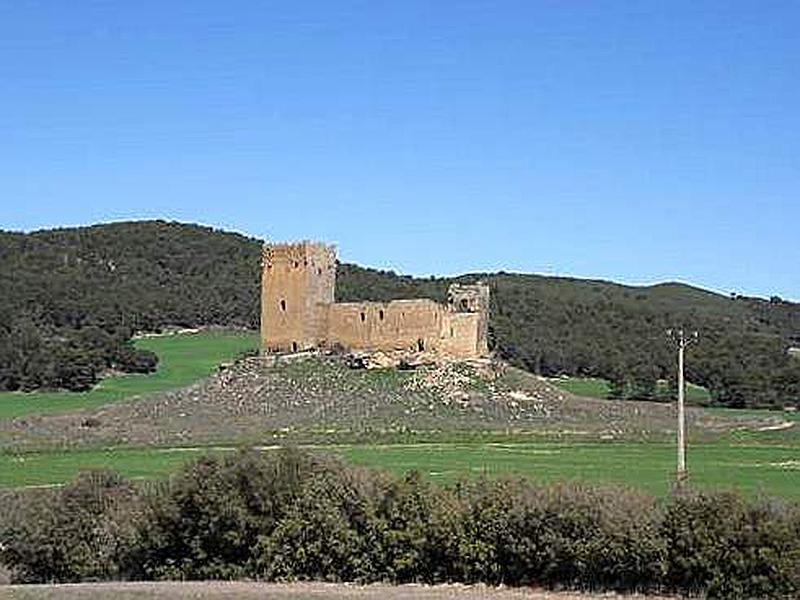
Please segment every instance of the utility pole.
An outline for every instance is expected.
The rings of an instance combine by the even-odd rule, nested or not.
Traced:
[[[685,483],[687,476],[686,466],[685,427],[685,393],[684,360],[685,351],[686,347],[697,341],[699,336],[697,331],[692,332],[690,337],[686,336],[683,329],[676,330],[667,330],[668,337],[676,344],[678,351],[678,371],[677,375],[678,383],[677,418],[678,418],[677,431],[677,459],[676,482],[679,488]]]

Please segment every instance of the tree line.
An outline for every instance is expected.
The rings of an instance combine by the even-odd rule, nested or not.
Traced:
[[[192,580],[245,578],[272,581],[310,580],[409,583],[461,582],[629,592],[672,592],[716,598],[789,598],[800,592],[800,505],[773,499],[748,500],[730,493],[688,493],[661,501],[631,490],[561,483],[542,485],[525,480],[466,480],[450,486],[438,486],[412,472],[402,477],[349,467],[329,458],[286,449],[268,454],[249,451],[223,457],[209,456],[189,465],[169,481],[138,487],[110,472],[86,472],[62,489],[9,492],[0,497],[0,559],[16,582],[65,582],[111,580]]]
[[[0,390],[28,390],[45,388],[88,389],[109,369],[146,372],[155,368],[157,357],[135,349],[129,340],[136,331],[155,331],[168,326],[192,327],[210,325],[257,328],[259,321],[261,240],[199,226],[159,221],[144,221],[25,233],[0,233]],[[536,374],[590,376],[608,379],[615,397],[642,399],[666,399],[674,392],[675,357],[664,331],[678,327],[700,331],[700,340],[687,355],[687,379],[710,390],[712,403],[735,407],[778,407],[800,403],[800,359],[789,354],[789,346],[800,345],[800,305],[774,297],[767,299],[720,295],[681,284],[666,284],[639,288],[599,281],[502,273],[472,274],[456,278],[414,278],[342,263],[337,270],[337,299],[342,301],[426,297],[443,300],[450,282],[483,279],[491,285],[492,297],[490,324],[491,345],[501,357]],[[669,386],[657,385],[660,380],[674,382]]]

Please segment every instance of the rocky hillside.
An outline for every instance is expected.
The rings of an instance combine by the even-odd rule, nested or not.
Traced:
[[[0,448],[17,450],[58,446],[68,447],[124,444],[172,446],[177,445],[247,443],[257,445],[367,441],[418,440],[445,435],[460,437],[515,432],[535,432],[583,438],[660,438],[674,429],[674,409],[666,404],[580,398],[558,389],[540,378],[502,363],[479,362],[423,367],[413,370],[382,369],[376,370],[351,369],[338,357],[321,357],[274,365],[257,358],[243,359],[214,376],[187,388],[114,404],[93,410],[61,415],[31,416],[0,422]],[[701,408],[689,410],[690,425],[698,435],[710,435],[733,428],[774,426],[775,416],[748,422],[713,416]]]

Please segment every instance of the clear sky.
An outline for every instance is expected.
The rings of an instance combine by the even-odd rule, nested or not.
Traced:
[[[0,3],[0,229],[25,230],[128,219],[161,218],[201,223],[273,240],[320,239],[337,243],[343,260],[418,275],[504,270],[604,278],[635,284],[677,279],[720,291],[800,297],[800,1],[497,1],[300,2],[16,1]]]

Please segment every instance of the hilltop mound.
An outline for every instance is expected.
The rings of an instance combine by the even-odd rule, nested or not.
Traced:
[[[473,435],[477,434],[533,432],[602,437],[659,436],[673,429],[673,409],[665,404],[580,398],[558,389],[542,379],[507,365],[480,361],[418,368],[414,370],[387,369],[369,370],[351,369],[339,358],[326,357],[271,366],[259,358],[244,359],[208,379],[183,389],[106,406],[97,410],[61,415],[27,417],[0,423],[0,444],[7,448],[131,444],[184,445],[218,443],[272,444],[278,442],[325,442],[423,437],[427,434]],[[700,409],[689,410],[689,420],[697,429],[710,430],[731,427],[731,421],[712,417]]]

